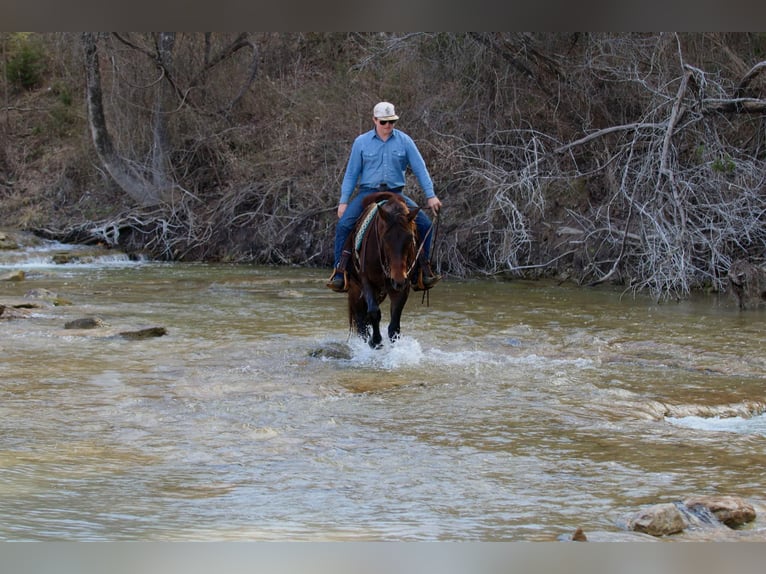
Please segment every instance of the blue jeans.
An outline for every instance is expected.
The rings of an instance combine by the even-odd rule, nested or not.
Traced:
[[[360,188],[355,198],[350,201],[343,215],[339,220],[336,227],[334,257],[334,267],[337,268],[340,261],[342,250],[347,239],[353,230],[358,219],[364,210],[363,205],[364,198],[373,193],[377,192],[377,189]],[[432,238],[433,234],[428,234],[431,225],[431,221],[422,208],[416,216],[415,221],[420,238],[426,238],[424,244],[423,251],[426,259],[430,259],[430,254]],[[417,203],[400,192],[398,192],[410,207],[417,207]]]

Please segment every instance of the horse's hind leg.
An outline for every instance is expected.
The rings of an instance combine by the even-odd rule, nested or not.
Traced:
[[[369,334],[369,324],[367,319],[367,315],[366,308],[357,312],[355,316],[355,323],[356,327],[357,335],[364,340],[367,341]]]

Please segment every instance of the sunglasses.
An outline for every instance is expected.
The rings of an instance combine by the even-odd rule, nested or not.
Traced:
[[[380,124],[381,125],[385,125],[390,123],[391,125],[395,124],[397,120],[378,120]]]

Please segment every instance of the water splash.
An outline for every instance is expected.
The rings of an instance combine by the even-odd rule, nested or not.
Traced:
[[[0,269],[18,269],[29,270],[53,268],[65,268],[69,267],[88,268],[119,267],[140,265],[147,262],[146,258],[140,256],[132,257],[122,252],[97,246],[63,244],[57,241],[41,241],[30,245],[22,245],[19,249],[0,251]]]
[[[351,350],[351,364],[390,371],[405,367],[418,366],[425,356],[419,342],[414,338],[404,335],[392,343],[385,338],[381,348],[373,349],[358,337],[352,337],[348,344]]]
[[[687,428],[695,430],[715,432],[730,432],[740,434],[766,436],[766,414],[762,414],[748,418],[738,416],[730,417],[704,417],[700,416],[670,417],[666,418],[667,422],[673,425]]]

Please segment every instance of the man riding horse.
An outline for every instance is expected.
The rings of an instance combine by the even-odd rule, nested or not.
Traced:
[[[417,208],[417,203],[402,193],[405,182],[405,170],[410,167],[425,195],[428,207],[436,214],[440,208],[441,202],[434,192],[433,183],[422,156],[412,138],[400,130],[393,128],[399,118],[390,102],[380,102],[374,107],[373,114],[374,128],[358,136],[353,143],[341,189],[340,199],[337,212],[339,219],[336,229],[334,257],[334,271],[327,285],[333,291],[344,292],[348,291],[347,268],[353,247],[347,246],[347,240],[363,210],[364,199],[372,193],[386,191],[401,195],[409,206]],[[422,247],[419,251],[417,267],[414,271],[413,290],[429,290],[442,278],[432,272],[430,264],[432,236],[430,232],[431,220],[421,209],[415,220]],[[357,195],[349,202],[357,182],[359,186]]]

